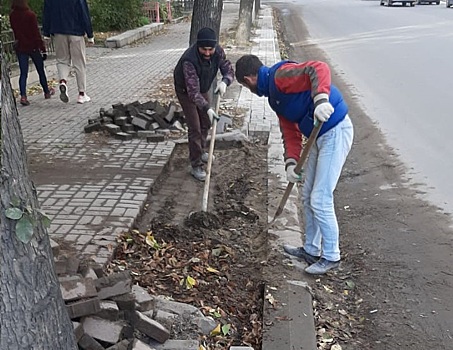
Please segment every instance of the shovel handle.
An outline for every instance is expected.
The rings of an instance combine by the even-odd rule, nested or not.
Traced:
[[[313,145],[316,140],[319,133],[322,127],[323,123],[318,121],[318,122],[313,129],[310,135],[304,148],[300,158],[295,167],[295,172],[298,173],[301,171],[304,164]],[[295,184],[289,181],[287,187],[278,207],[276,212],[271,222],[274,222],[277,217],[282,213],[294,185]]]
[[[207,166],[206,171],[206,175],[203,194],[202,203],[202,211],[207,212],[208,201],[210,182],[211,171],[213,154],[214,148],[215,140],[217,125],[217,120],[218,119],[214,118],[212,125],[211,137],[209,149]],[[219,111],[220,101],[220,95],[217,94],[216,99],[215,111],[217,115]]]

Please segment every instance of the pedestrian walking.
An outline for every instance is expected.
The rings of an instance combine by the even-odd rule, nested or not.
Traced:
[[[9,17],[15,40],[14,47],[16,53],[20,71],[19,83],[20,97],[20,104],[27,107],[30,103],[27,97],[27,82],[29,67],[29,60],[31,59],[35,67],[39,77],[40,84],[43,89],[45,99],[49,99],[54,92],[54,88],[49,88],[45,71],[44,62],[47,57],[45,44],[40,33],[36,14],[28,7],[28,0],[13,0],[11,4],[11,11]]]
[[[302,201],[304,216],[305,232],[304,247],[286,245],[282,248],[289,254],[303,259],[310,265],[304,270],[310,274],[323,274],[340,265],[339,229],[334,207],[334,192],[353,141],[353,126],[348,114],[348,107],[338,88],[331,84],[331,75],[329,65],[320,61],[295,62],[289,61],[282,61],[270,67],[265,66],[255,55],[244,55],[236,62],[236,80],[259,96],[265,96],[278,117],[284,143],[286,172],[288,181],[299,184],[304,176],[302,192]],[[309,154],[303,173],[295,173],[295,168],[302,151],[302,135],[308,138],[317,122],[323,122],[322,128]]]
[[[203,167],[208,161],[208,154],[205,150],[207,137],[213,118],[219,119],[217,113],[210,106],[210,100],[208,92],[220,69],[222,77],[214,92],[223,96],[228,86],[234,81],[234,71],[231,62],[227,60],[224,50],[217,42],[217,38],[213,29],[206,27],[199,30],[197,34],[197,41],[186,50],[179,60],[174,70],[174,82],[176,94],[184,113],[188,127],[189,158],[191,165],[191,173],[194,178],[200,181],[205,181],[206,173]]]
[[[87,41],[89,46],[94,45],[94,38],[89,9],[86,0],[45,0],[43,12],[43,35],[49,40],[52,35],[55,49],[59,82],[60,99],[65,103],[69,102],[68,86],[67,83],[72,65],[75,70],[78,92],[77,103],[82,104],[92,100],[86,93],[86,52],[85,35],[87,35]]]

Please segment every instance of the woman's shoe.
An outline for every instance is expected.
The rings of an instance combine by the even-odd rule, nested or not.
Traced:
[[[24,106],[26,106],[30,105],[30,103],[27,98],[26,96],[21,96],[20,100],[20,104]]]

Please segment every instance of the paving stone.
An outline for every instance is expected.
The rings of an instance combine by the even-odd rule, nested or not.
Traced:
[[[75,337],[77,342],[81,339],[84,333],[83,327],[81,323],[77,322],[72,322],[73,324],[74,331]]]
[[[155,350],[155,348],[150,346],[138,339],[134,339],[131,350]]]
[[[255,350],[251,347],[247,346],[233,346],[228,349],[230,350]]]
[[[94,314],[98,313],[100,310],[100,300],[96,297],[97,298],[86,299],[68,303],[66,305],[67,310],[70,318],[72,319]]]
[[[114,124],[105,124],[104,123],[103,128],[107,131],[112,135],[114,135],[121,131],[120,127]]]
[[[131,311],[135,310],[136,306],[136,302],[134,294],[130,293],[125,294],[121,295],[113,297],[112,296],[112,300],[115,301],[120,311],[121,310],[127,310]]]
[[[96,288],[92,279],[90,278],[83,278],[75,275],[72,279],[59,279],[60,283],[60,288],[64,302],[71,301],[87,298],[96,297],[97,293]]]
[[[115,138],[120,140],[127,141],[131,140],[133,139],[133,135],[131,133],[119,132],[115,134]]]
[[[59,249],[60,247],[58,243],[51,239],[50,240],[50,244],[52,252],[54,257],[58,257],[59,253]]]
[[[136,329],[153,339],[161,343],[166,342],[170,336],[170,332],[162,325],[158,322],[146,316],[138,311],[136,311],[137,318],[135,324]]]
[[[78,343],[79,346],[84,350],[104,350],[104,347],[98,342],[90,336],[89,335],[85,333],[81,338]]]
[[[199,342],[195,340],[167,340],[166,342],[162,344],[152,341],[149,343],[152,349],[157,350],[198,350],[199,348]]]
[[[83,319],[82,323],[83,327],[85,333],[97,340],[111,344],[115,344],[120,341],[122,337],[124,332],[124,328],[127,326],[125,322],[119,321],[114,322],[98,317],[94,316],[90,316]]]
[[[157,142],[161,142],[165,141],[165,139],[164,135],[158,134],[154,134],[156,135],[151,135],[146,138],[148,142],[153,142],[151,143]]]
[[[102,127],[101,123],[99,122],[94,122],[96,123],[89,124],[84,127],[85,134],[86,133],[91,133],[95,131],[100,131]]]
[[[179,315],[190,315],[202,317],[204,316],[202,312],[194,306],[187,304],[169,300],[161,296],[155,297],[155,309],[170,312]]]
[[[105,319],[111,321],[117,321],[119,318],[119,310],[118,306],[115,301],[107,300],[102,300],[100,303],[100,311],[95,315],[97,316]]]
[[[97,289],[99,298],[101,299],[105,299],[120,295],[129,293],[131,290],[132,281],[129,271],[125,271],[120,273],[116,273],[105,277],[100,278],[94,282]]]
[[[125,339],[120,342],[106,349],[107,350],[129,350],[129,345],[130,347],[131,343],[129,340]]]
[[[133,285],[132,288],[132,292],[136,301],[137,309],[138,310],[142,312],[147,311],[153,309],[154,305],[154,298],[150,295],[146,289],[138,285]]]

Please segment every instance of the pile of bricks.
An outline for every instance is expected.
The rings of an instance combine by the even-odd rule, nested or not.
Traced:
[[[132,103],[126,104],[119,103],[114,105],[109,109],[101,108],[98,116],[89,119],[87,124],[84,128],[86,133],[105,130],[119,140],[130,140],[137,137],[147,139],[148,142],[159,142],[164,140],[166,135],[173,131],[185,132],[184,123],[184,116],[182,110],[172,103],[165,107],[157,101],[150,101],[143,103],[137,101]]]
[[[74,327],[75,336],[80,350],[199,350],[199,340],[184,340],[169,339],[172,327],[180,328],[182,323],[191,325],[196,331],[193,338],[198,339],[198,333],[209,334],[216,326],[215,320],[210,317],[204,316],[202,312],[192,305],[176,302],[161,296],[152,296],[141,286],[133,284],[130,272],[124,271],[105,276],[102,267],[92,266],[82,262],[76,256],[66,253],[60,253],[58,244],[52,241],[55,260],[55,268],[59,279],[61,292]]]

